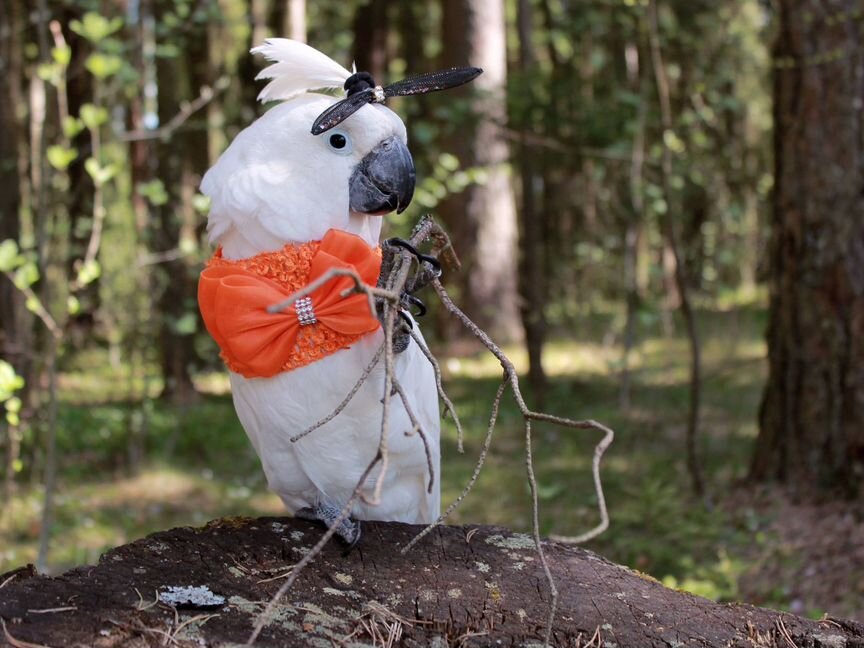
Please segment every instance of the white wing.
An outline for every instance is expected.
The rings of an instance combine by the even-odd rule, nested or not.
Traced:
[[[250,50],[254,54],[260,54],[275,63],[263,69],[255,79],[272,79],[258,95],[258,100],[262,102],[278,100],[286,100],[310,90],[326,88],[341,88],[352,73],[321,52],[301,42],[283,38],[266,39],[264,44]]]

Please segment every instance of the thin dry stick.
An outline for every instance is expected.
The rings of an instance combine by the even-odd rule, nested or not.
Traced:
[[[286,581],[268,603],[264,610],[259,616],[252,633],[246,642],[246,646],[252,646],[264,628],[270,621],[278,602],[289,590],[305,567],[314,560],[334,534],[339,526],[349,515],[351,510],[358,499],[363,485],[366,479],[380,460],[380,456],[375,456],[360,478],[351,496],[343,507],[333,524],[323,535],[316,545],[297,563],[293,567],[291,572]]]
[[[558,591],[542,546],[539,522],[539,504],[537,482],[534,474],[530,419],[526,418],[524,423],[525,427],[526,447],[526,458],[525,462],[531,491],[532,503],[532,523],[534,540],[539,557],[549,585],[551,598],[544,641],[545,645],[550,646],[554,620],[557,608]]]
[[[454,314],[498,359],[512,388],[514,398],[525,421],[528,446],[526,460],[533,502],[535,543],[539,557],[549,584],[551,597],[548,621],[544,642],[549,646],[553,627],[552,625],[557,607],[558,592],[540,541],[539,528],[539,503],[536,495],[537,487],[533,469],[533,460],[530,450],[530,420],[538,420],[578,429],[596,429],[604,432],[604,437],[595,448],[595,455],[601,457],[614,437],[612,430],[593,421],[577,421],[531,411],[525,402],[519,386],[518,375],[511,361],[486,333],[481,329],[456,306],[437,278],[432,283],[433,287],[447,310]],[[602,483],[599,477],[599,458],[591,464],[602,520],[598,526],[579,537],[585,540],[595,537],[608,527],[608,514],[602,489]]]
[[[377,351],[370,362],[364,370],[351,390],[339,405],[329,414],[302,432],[288,439],[293,443],[298,441],[330,421],[340,414],[353,398],[367,379],[383,355],[384,345],[382,344]]]
[[[456,316],[484,345],[500,362],[513,389],[513,394],[520,412],[525,419],[541,421],[575,429],[593,429],[603,432],[604,436],[595,447],[595,458],[592,464],[592,472],[601,519],[601,523],[593,529],[578,537],[580,542],[592,539],[608,528],[609,519],[599,471],[600,459],[614,439],[614,433],[610,428],[591,419],[578,421],[543,413],[531,411],[527,406],[521,392],[517,373],[512,363],[496,344],[471,320],[454,303],[439,281],[435,280],[432,285],[446,309]]]
[[[498,388],[492,407],[489,423],[480,455],[472,475],[462,492],[439,517],[436,521],[429,525],[409,542],[401,551],[403,555],[436,527],[443,523],[461,503],[471,490],[479,476],[486,459],[497,420],[500,404],[504,391],[509,384],[505,379]]]
[[[0,617],[0,628],[2,628],[3,634],[6,641],[15,648],[51,648],[43,644],[37,644],[17,639],[9,633],[4,620]]]
[[[394,377],[393,386],[400,398],[412,424],[412,430],[404,432],[406,436],[410,436],[415,433],[419,435],[423,443],[427,462],[427,468],[429,476],[427,491],[431,495],[435,479],[435,471],[428,439],[419,422],[414,414],[407,397],[401,385]]]
[[[389,398],[392,390],[393,362],[392,342],[396,308],[399,301],[399,294],[407,278],[409,266],[405,262],[395,278],[393,291],[377,289],[363,283],[358,274],[350,270],[332,269],[313,282],[284,301],[268,308],[269,312],[277,312],[288,307],[298,299],[310,293],[328,281],[338,276],[350,276],[355,284],[353,290],[367,294],[370,302],[370,310],[374,312],[374,296],[384,299],[385,307],[384,337],[385,383],[381,436],[377,453],[359,478],[352,494],[331,526],[307,554],[296,564],[285,582],[271,599],[258,619],[246,645],[253,645],[264,628],[272,617],[273,611],[279,601],[292,586],[307,565],[312,562],[335,533],[340,524],[348,518],[355,503],[358,499],[370,505],[378,503],[388,460],[386,434],[389,423]],[[363,488],[367,479],[380,461],[382,464],[372,499],[366,498],[363,492]],[[403,261],[408,253],[403,252]]]
[[[449,412],[456,428],[457,436],[457,447],[459,454],[464,453],[463,439],[464,439],[463,429],[455,407],[443,388],[440,365],[429,349],[426,345],[422,337],[412,328],[408,332],[432,366],[435,376],[436,386],[440,400],[444,403],[445,409],[444,414]]]
[[[331,268],[322,275],[281,302],[268,306],[267,311],[271,313],[278,313],[292,306],[297,300],[307,296],[336,277],[350,277],[355,284],[353,288],[343,292],[342,297],[346,297],[353,292],[366,294],[369,300],[370,312],[375,313],[374,297],[379,297],[387,301],[394,299],[398,300],[398,295],[394,296],[390,291],[384,290],[364,284],[361,277],[354,270],[343,268]]]

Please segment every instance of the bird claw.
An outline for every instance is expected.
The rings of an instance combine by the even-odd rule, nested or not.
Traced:
[[[440,261],[434,256],[424,254],[420,252],[409,242],[399,238],[390,238],[384,242],[391,247],[398,247],[404,249],[416,257],[421,266],[425,263],[429,264],[432,268],[432,273],[435,278],[441,277],[442,271],[442,267]]]
[[[293,517],[323,524],[327,529],[331,529],[340,516],[341,508],[327,503],[320,503],[313,507],[305,507],[296,511]],[[334,532],[347,546],[341,555],[346,556],[359,544],[362,534],[360,521],[349,517],[340,521]]]

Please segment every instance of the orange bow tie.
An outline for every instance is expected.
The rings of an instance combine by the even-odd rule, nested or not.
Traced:
[[[380,324],[369,308],[366,295],[357,293],[342,298],[341,293],[355,284],[350,277],[336,277],[281,312],[269,313],[266,307],[279,303],[333,268],[353,269],[367,285],[375,285],[380,271],[381,250],[371,248],[358,236],[340,230],[330,229],[322,240],[298,245],[286,245],[282,250],[236,261],[224,260],[219,249],[201,274],[198,292],[199,305],[206,327],[221,349],[221,356],[231,370],[246,377],[267,377],[308,364],[349,346],[362,336],[377,329]]]

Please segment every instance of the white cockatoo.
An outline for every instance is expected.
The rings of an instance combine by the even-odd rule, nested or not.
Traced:
[[[261,255],[320,241],[334,230],[355,235],[373,250],[378,245],[384,213],[405,208],[413,195],[415,170],[407,145],[406,127],[398,116],[383,105],[383,89],[365,81],[370,75],[353,74],[325,55],[301,42],[272,38],[252,51],[273,62],[258,75],[271,81],[259,94],[259,100],[281,102],[240,133],[204,177],[200,188],[211,200],[207,227],[211,243],[221,248],[221,264],[243,264]],[[270,489],[277,493],[292,514],[318,519],[330,527],[378,451],[384,387],[384,363],[380,361],[356,394],[336,417],[297,441],[290,440],[328,416],[343,401],[383,344],[383,330],[377,328],[309,363],[267,376],[230,370],[230,382],[237,415],[261,461]],[[359,520],[384,520],[428,524],[439,516],[440,419],[434,371],[413,339],[406,349],[395,356],[395,374],[425,435],[436,480],[432,489],[423,440],[415,433],[401,398],[392,397],[387,445],[389,457],[380,500],[375,506],[356,500],[349,518],[336,531],[350,545],[360,536]],[[345,87],[348,81],[350,110],[311,129],[317,118],[345,98],[313,91]],[[303,307],[288,308],[282,315],[297,318],[300,329],[319,326],[314,295]],[[218,298],[224,302],[209,319],[199,292],[206,324],[215,338],[232,305],[229,292]],[[369,496],[381,469],[381,464],[365,479],[365,494]],[[301,285],[283,291],[288,295]]]

